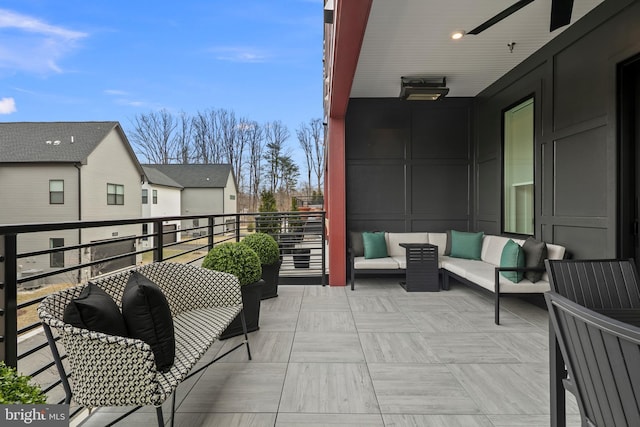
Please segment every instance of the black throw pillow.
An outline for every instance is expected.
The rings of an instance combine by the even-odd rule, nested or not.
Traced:
[[[547,257],[547,247],[545,242],[539,241],[529,236],[523,244],[523,250],[525,254],[525,267],[530,268],[544,268],[544,261]],[[542,271],[527,271],[524,275],[527,279],[534,283],[540,280],[545,272]]]
[[[70,302],[65,308],[63,315],[63,321],[76,327],[104,333],[110,335],[123,336],[128,337],[127,328],[122,315],[115,301],[102,289],[94,283],[89,283],[82,291],[78,297]]]
[[[353,253],[355,257],[360,257],[364,256],[364,245],[363,241],[362,232],[350,231],[350,246]]]
[[[122,313],[128,329],[130,337],[140,339],[150,345],[154,355],[157,369],[162,372],[167,372],[173,364],[175,356],[175,342],[174,327],[171,312],[167,300],[159,287],[149,279],[137,272],[132,272],[124,291],[122,299]]]

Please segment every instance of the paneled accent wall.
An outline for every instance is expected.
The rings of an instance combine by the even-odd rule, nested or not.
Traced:
[[[640,53],[640,2],[627,1],[607,1],[476,97],[475,124],[475,178],[474,228],[491,233],[500,233],[502,229],[501,204],[501,141],[502,111],[530,94],[535,97],[535,189],[535,234],[539,238],[566,246],[575,258],[601,258],[618,256],[619,174],[617,126],[617,64]]]
[[[397,99],[350,99],[346,121],[347,228],[353,230],[416,231],[442,231],[452,228],[466,231],[471,225],[472,137],[472,98],[448,98],[435,102],[414,102]]]

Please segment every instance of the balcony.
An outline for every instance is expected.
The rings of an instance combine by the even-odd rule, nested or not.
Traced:
[[[501,326],[493,323],[493,301],[490,296],[453,282],[451,291],[430,293],[407,293],[398,284],[398,278],[359,278],[355,292],[347,288],[322,286],[324,274],[318,274],[306,284],[280,285],[279,297],[262,301],[260,330],[250,334],[253,360],[247,361],[245,352],[232,353],[181,385],[176,398],[176,425],[204,426],[209,425],[242,426],[333,425],[400,426],[548,426],[550,418],[548,343],[548,316],[545,310],[517,298],[504,298]],[[137,235],[136,255],[143,261],[159,260],[171,258],[197,262],[210,245],[242,238],[244,219],[238,216],[231,221],[210,217],[202,230],[182,229],[183,241],[171,242],[160,218],[144,248]],[[56,403],[61,398],[60,387],[54,382],[57,373],[39,328],[36,324],[20,328],[21,337],[17,339],[18,368],[25,373],[37,372],[35,379],[49,390],[49,403]],[[101,408],[90,413],[72,405],[75,423],[82,422],[84,426],[105,426],[131,408]],[[145,407],[122,421],[121,425],[156,426],[155,408]],[[5,277],[5,299],[8,288],[33,281],[46,281],[54,271],[20,278]],[[239,338],[232,338],[215,344],[200,363],[205,363],[233,346]],[[317,243],[322,221],[319,226],[298,230],[307,245]],[[568,394],[568,426],[579,425],[578,407]],[[43,250],[48,258],[54,252],[85,251],[84,243],[65,247]],[[31,228],[8,230],[5,226],[4,234],[17,233],[18,239]],[[298,274],[288,278],[289,283],[305,282]],[[309,271],[323,272],[324,262],[316,259],[317,268]],[[11,325],[10,308],[5,311],[5,325]],[[5,338],[5,354],[11,354],[10,340]],[[21,310],[38,302],[30,301],[17,306]],[[320,244],[316,256],[327,257]],[[36,254],[17,253],[19,260]],[[165,410],[165,420],[169,419],[168,401]],[[5,273],[11,269],[5,256]],[[104,259],[88,262],[103,265]],[[289,270],[296,273],[291,259]],[[127,223],[143,223],[139,218]]]
[[[503,325],[495,326],[492,316],[493,302],[488,296],[454,284],[449,292],[408,294],[391,278],[359,279],[355,291],[340,287],[302,286],[281,286],[278,298],[262,301],[260,330],[250,334],[253,360],[247,361],[245,352],[234,352],[178,388],[176,426],[291,426],[314,425],[411,426],[549,426],[548,319],[546,311],[519,299],[504,298]],[[125,410],[121,408],[105,408],[94,412],[83,426],[103,426]],[[154,408],[144,408],[126,420],[126,425],[154,426],[156,421]],[[568,394],[568,426],[580,426],[578,410],[574,400]],[[210,359],[236,343],[237,337],[216,344],[204,359]]]

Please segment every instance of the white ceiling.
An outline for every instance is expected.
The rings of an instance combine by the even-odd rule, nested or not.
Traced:
[[[470,30],[516,2],[516,0],[373,0],[367,26],[351,92],[351,97],[398,97],[400,90],[400,77],[414,75],[445,76],[450,89],[449,96],[475,96],[568,27],[564,27],[549,33],[551,0],[537,0],[478,35],[468,35],[456,41],[449,38],[455,30]],[[604,0],[575,0],[572,17],[572,24],[602,2]],[[508,43],[515,43],[513,52],[509,52]]]

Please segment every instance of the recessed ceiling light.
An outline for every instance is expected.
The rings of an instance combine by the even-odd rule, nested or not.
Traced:
[[[451,38],[454,40],[458,40],[462,38],[465,34],[465,32],[463,31],[456,31],[451,34]]]

